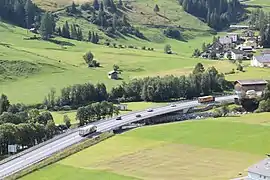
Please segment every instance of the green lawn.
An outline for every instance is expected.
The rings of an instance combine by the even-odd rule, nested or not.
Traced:
[[[83,177],[96,180],[112,178],[129,180],[131,177],[141,179],[157,180],[168,179],[177,180],[180,176],[182,180],[199,179],[229,179],[238,176],[239,172],[245,173],[244,170],[252,164],[264,158],[264,154],[268,153],[270,148],[270,126],[262,119],[269,119],[270,113],[263,113],[261,114],[250,114],[239,117],[235,117],[188,121],[184,122],[144,127],[116,136],[64,159],[52,165],[26,176],[22,179],[26,180],[35,178],[53,180],[70,178],[79,179]],[[64,172],[68,169],[68,173]]]

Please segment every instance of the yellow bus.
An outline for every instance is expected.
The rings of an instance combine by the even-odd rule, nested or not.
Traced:
[[[215,97],[213,96],[205,96],[201,97],[198,97],[198,103],[202,103],[213,102],[215,101]]]

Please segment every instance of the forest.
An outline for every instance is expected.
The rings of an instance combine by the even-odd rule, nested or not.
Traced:
[[[229,26],[230,24],[231,23],[236,22],[242,17],[243,13],[243,8],[239,1],[237,0],[229,0],[231,1],[225,0],[179,0],[180,5],[182,5],[183,9],[187,12],[197,17],[198,17],[207,23],[208,25],[216,30],[221,30]]]

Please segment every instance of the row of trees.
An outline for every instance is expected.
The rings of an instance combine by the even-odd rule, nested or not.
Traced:
[[[1,108],[0,115],[0,154],[2,155],[7,154],[7,146],[11,144],[15,144],[19,145],[24,148],[25,146],[30,147],[53,137],[58,131],[53,119],[52,115],[48,112],[44,112],[40,113],[37,109],[33,109],[29,110],[25,105],[21,104],[10,104],[6,95],[1,95],[0,100],[0,110]]]
[[[237,20],[241,14],[243,8],[238,0],[229,0],[231,1],[225,0],[195,0],[197,1],[191,0],[179,0],[180,5],[182,5],[183,9],[187,12],[201,18],[207,22],[209,26],[217,30],[220,30],[227,26],[232,22],[238,21]]]
[[[173,76],[159,77],[149,77],[141,79],[135,79],[128,83],[124,83],[117,87],[113,87],[109,97],[111,100],[132,101],[154,101],[152,102],[161,101],[167,101],[173,99],[177,99],[181,98],[190,99],[203,95],[208,95],[214,92],[222,92],[231,88],[232,88],[232,84],[230,82],[226,81],[223,74],[219,74],[217,70],[213,67],[206,70],[204,69],[203,65],[200,63],[196,65],[196,66],[192,74],[188,76],[183,76],[177,77]]]
[[[62,89],[59,97],[55,98],[55,92],[50,92],[45,101],[48,108],[52,108],[55,106],[70,106],[74,108],[94,102],[111,101],[109,102],[122,101],[167,101],[174,99],[184,98],[189,99],[203,95],[207,95],[216,92],[223,92],[224,90],[228,90],[233,87],[230,82],[226,81],[224,75],[219,73],[214,67],[208,68],[206,71],[200,62],[196,66],[194,70],[190,75],[177,77],[173,76],[159,77],[149,77],[141,79],[134,79],[127,83],[124,82],[120,85],[112,88],[111,92],[108,92],[105,85],[101,83],[94,85],[90,83],[80,84],[67,87]]]
[[[101,101],[103,102],[98,102],[90,104],[90,105],[78,108],[76,116],[76,119],[79,120],[79,125],[82,126],[88,123],[93,122],[98,120],[103,119],[107,117],[112,117],[114,114],[118,115],[119,113],[119,109],[113,105],[113,103],[105,101]]]
[[[19,26],[26,28],[31,28],[35,22],[36,21],[38,20],[38,17],[40,13],[40,9],[30,0],[1,0],[0,3],[0,18],[11,22]]]
[[[257,110],[255,111],[260,112],[270,112],[270,83],[268,83],[263,95],[263,96],[259,104],[259,106]]]

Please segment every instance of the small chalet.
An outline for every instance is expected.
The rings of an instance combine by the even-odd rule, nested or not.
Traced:
[[[231,58],[234,60],[242,60],[244,56],[245,52],[241,50],[237,49],[232,49],[231,52]]]
[[[242,36],[245,37],[254,37],[255,36],[255,32],[251,30],[247,30],[243,31],[243,32]]]
[[[231,38],[232,42],[235,43],[238,41],[239,37],[237,33],[229,33],[228,32],[227,37]]]
[[[233,41],[231,40],[233,39],[228,36],[224,36],[226,37],[220,37],[219,40],[220,44],[224,45],[228,45],[232,44]]]
[[[109,72],[108,73],[108,77],[111,79],[115,79],[116,81],[119,77],[118,76],[119,73],[116,71],[111,71]]]
[[[256,67],[266,67],[270,68],[270,54],[261,54],[263,55],[256,56],[255,55],[251,61],[251,66]]]
[[[251,38],[247,38],[243,45],[247,47],[257,48],[258,46],[258,42],[257,38],[253,37],[249,37]]]

